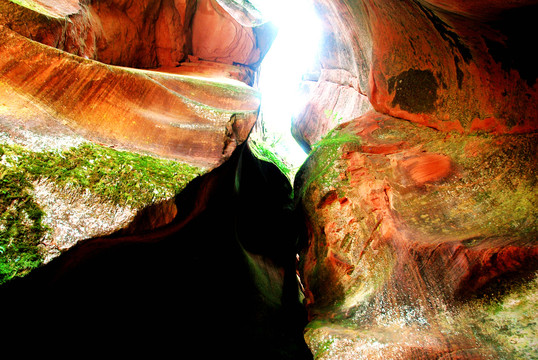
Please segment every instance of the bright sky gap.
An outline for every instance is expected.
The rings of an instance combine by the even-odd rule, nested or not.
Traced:
[[[261,109],[265,128],[276,140],[273,151],[295,167],[301,166],[307,155],[292,137],[291,132],[291,120],[294,114],[298,113],[306,103],[306,98],[301,98],[299,87],[304,74],[308,73],[315,65],[321,41],[321,23],[314,9],[312,2],[308,0],[277,1],[257,0],[252,2],[269,19],[278,27],[278,33],[261,66],[258,86],[262,96]]]

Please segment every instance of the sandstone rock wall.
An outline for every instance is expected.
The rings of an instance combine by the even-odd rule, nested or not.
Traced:
[[[163,0],[137,2],[127,1],[49,2],[26,2],[27,8],[7,0],[0,2],[0,18],[2,38],[2,84],[7,90],[17,92],[41,109],[34,114],[36,119],[54,117],[59,122],[89,139],[110,145],[184,160],[197,165],[211,167],[224,161],[235,147],[244,140],[256,120],[259,106],[259,96],[253,89],[239,82],[253,83],[253,69],[233,66],[235,60],[251,66],[249,51],[257,54],[254,60],[259,62],[261,53],[254,37],[250,50],[236,44],[237,38],[219,30],[219,25],[211,23],[194,27],[210,35],[197,41],[197,47],[215,40],[215,34],[221,34],[219,42],[228,41],[227,53],[238,47],[228,64],[197,61],[187,66],[177,66],[192,54],[191,22],[197,8],[195,1]],[[23,110],[17,103],[9,107],[10,117],[21,117]],[[225,15],[225,21],[236,26],[238,31],[254,34],[252,28],[244,28]],[[163,71],[148,72],[140,69],[158,68]],[[212,16],[221,17],[211,5]],[[203,79],[181,77],[181,73]],[[110,67],[105,64],[118,65],[123,67]]]
[[[325,23],[325,47],[320,58],[320,78],[314,84],[310,104],[294,122],[294,136],[307,148],[314,149],[297,176],[295,192],[306,222],[301,268],[311,320],[305,336],[316,359],[366,358],[371,359],[531,359],[536,357],[536,295],[538,201],[536,186],[537,74],[529,59],[533,58],[523,40],[537,11],[534,2],[392,1],[321,1],[316,5]],[[354,105],[363,103],[366,98],[372,107]]]
[[[333,359],[345,357],[430,359],[456,352],[459,359],[496,358],[532,358],[537,353],[530,349],[535,337],[525,332],[534,330],[535,305],[524,311],[511,310],[519,325],[482,323],[481,317],[495,316],[494,306],[510,309],[507,297],[512,296],[519,302],[531,302],[536,293],[536,287],[527,283],[538,269],[538,222],[536,182],[536,134],[473,136],[443,132],[374,112],[369,112],[361,117],[341,125],[320,142],[298,175],[296,188],[307,224],[307,234],[301,265],[311,322],[306,337],[320,359]],[[322,346],[333,338],[334,346]]]
[[[536,72],[523,39],[530,30],[530,20],[538,11],[533,2],[496,2],[492,5],[480,2],[470,5],[459,2],[411,1],[318,1],[318,10],[325,23],[324,49],[320,61],[322,69],[346,70],[343,79],[353,75],[357,93],[367,96],[374,109],[380,112],[442,130],[465,132],[480,130],[502,133],[516,133],[536,130]],[[308,134],[312,128],[304,125],[316,117],[316,123],[328,122],[326,128],[333,127],[313,104],[296,122],[295,136],[301,142],[311,144],[319,139],[319,133]],[[341,116],[346,122],[354,117]],[[332,91],[333,100],[340,96]],[[321,96],[315,93],[315,99]],[[364,108],[361,113],[370,109]]]

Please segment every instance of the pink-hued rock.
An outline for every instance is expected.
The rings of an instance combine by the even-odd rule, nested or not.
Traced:
[[[308,99],[304,108],[297,116],[292,119],[292,133],[297,141],[308,151],[309,151],[313,144],[319,140],[338,124],[351,120],[361,115],[372,108],[367,97],[362,93],[357,80],[352,74],[345,70],[333,69],[323,69],[317,82],[310,82],[311,88],[307,91],[308,95]]]
[[[236,63],[247,65],[251,65],[257,63],[260,59],[260,51],[257,47],[255,32],[249,27],[244,27],[240,24],[230,15],[214,0],[200,0],[198,4],[193,20],[192,26],[193,42],[193,55],[201,59],[231,64]]]

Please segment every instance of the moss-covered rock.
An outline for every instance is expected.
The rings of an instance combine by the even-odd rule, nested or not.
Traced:
[[[36,152],[20,146],[4,144],[0,145],[0,217],[1,283],[15,276],[21,276],[41,264],[51,247],[62,251],[73,245],[73,240],[61,235],[57,227],[78,228],[75,242],[84,238],[110,233],[128,225],[139,210],[163,200],[173,198],[187,183],[206,170],[175,161],[116,150],[84,142],[80,146],[65,149]],[[61,222],[55,219],[67,198],[76,199],[84,204],[69,204],[66,210],[73,219]],[[114,218],[116,208],[128,214],[120,221],[109,221],[105,227],[101,218]],[[44,224],[45,216],[44,205],[51,213]],[[54,203],[44,204],[48,197],[53,197]]]

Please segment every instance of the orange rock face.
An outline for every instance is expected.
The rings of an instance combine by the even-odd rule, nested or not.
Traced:
[[[320,55],[321,78],[312,87],[310,104],[294,122],[294,137],[313,151],[296,178],[296,190],[308,225],[301,265],[311,322],[305,335],[316,359],[488,359],[492,358],[525,359],[536,357],[536,335],[536,306],[538,258],[538,209],[536,186],[536,142],[538,91],[536,67],[528,60],[533,58],[524,40],[538,9],[533,1],[383,1],[357,0],[318,1],[318,9],[325,25],[324,49]],[[364,106],[348,112],[345,106],[362,97],[367,98],[375,112]],[[346,85],[346,102],[341,98],[344,91],[328,87],[322,74],[333,74],[332,83]]]
[[[53,117],[59,123],[91,140],[113,146],[182,160],[199,166],[212,167],[222,163],[236,146],[245,140],[257,117],[259,106],[259,94],[246,84],[252,83],[253,73],[250,68],[195,60],[178,67],[191,51],[190,21],[196,9],[193,1],[97,2],[82,5],[77,2],[57,2],[41,1],[29,9],[5,0],[0,3],[1,83],[4,92],[15,92],[32,103],[34,121]],[[3,114],[12,119],[21,119],[29,107],[19,103],[11,103]],[[114,64],[142,69],[105,65]]]
[[[120,147],[178,159],[204,166],[213,166],[223,161],[234,147],[245,139],[256,119],[259,106],[259,99],[256,92],[248,86],[237,83],[224,83],[169,74],[108,66],[91,60],[86,60],[28,40],[2,27],[0,38],[3,46],[0,64],[2,71],[2,85],[29,98],[45,113],[53,113],[58,120],[91,140]],[[24,109],[14,107],[10,109],[14,117]],[[36,112],[35,117],[43,116]]]
[[[92,2],[82,5],[77,1],[49,1],[43,0],[33,5],[37,11],[33,11],[4,0],[0,17],[8,27],[26,37],[74,54],[109,64],[143,68],[163,66],[175,66],[185,60],[190,50],[190,21],[194,12],[194,1],[152,0],[137,2],[120,1]]]

